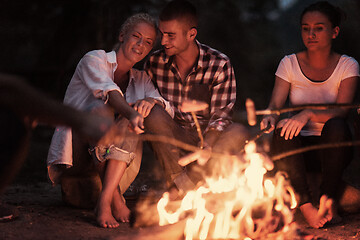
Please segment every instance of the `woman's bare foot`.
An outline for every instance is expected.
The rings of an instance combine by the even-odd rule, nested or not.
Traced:
[[[330,212],[333,202],[331,198],[330,200],[326,195],[322,195],[320,199],[320,203],[319,206],[318,215],[324,216],[329,222],[332,218],[332,214]]]
[[[115,228],[119,226],[119,224],[113,216],[112,213],[111,207],[109,202],[102,199],[100,195],[95,211],[96,219],[99,226],[106,228]]]
[[[338,215],[337,206],[332,199],[328,199],[326,202],[326,207],[328,210],[328,212],[326,216],[328,220],[331,224],[335,224],[341,222],[342,220],[341,216]]]
[[[116,190],[114,193],[112,205],[112,213],[116,220],[120,221],[121,222],[129,222],[130,212],[130,211],[126,205],[126,204],[121,196],[121,194],[120,192]]]
[[[305,219],[310,226],[314,228],[320,228],[324,226],[324,224],[332,219],[332,214],[330,213],[330,209],[332,206],[332,200],[327,198],[324,194],[320,200],[319,210],[310,203],[306,203],[299,207]]]

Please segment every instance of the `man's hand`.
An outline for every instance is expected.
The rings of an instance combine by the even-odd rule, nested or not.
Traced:
[[[148,97],[148,98],[143,99],[136,101],[133,107],[133,108],[143,116],[143,118],[146,118],[149,114],[151,110],[154,106],[156,104],[156,100],[153,98]]]

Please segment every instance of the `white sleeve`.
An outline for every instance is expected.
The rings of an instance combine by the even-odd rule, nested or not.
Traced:
[[[345,66],[344,71],[342,75],[341,80],[347,79],[348,78],[357,76],[358,77],[360,76],[359,71],[359,65],[357,61],[353,58],[352,57],[348,57],[345,62],[344,64]]]
[[[88,53],[83,57],[79,63],[77,68],[78,72],[82,77],[81,78],[86,86],[91,90],[96,98],[102,98],[106,103],[108,96],[108,92],[115,90],[119,92],[122,96],[123,94],[120,89],[115,82],[114,82],[110,73],[111,72],[108,65],[107,66],[106,58],[102,58],[99,56],[92,55]]]
[[[291,62],[289,57],[287,56],[285,56],[280,62],[279,64],[276,72],[275,75],[288,82],[292,81],[291,80]]]

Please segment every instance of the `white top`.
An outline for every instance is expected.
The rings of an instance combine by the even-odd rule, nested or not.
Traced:
[[[89,107],[102,99],[106,105],[108,98],[108,92],[115,90],[124,95],[120,89],[114,81],[114,73],[118,65],[116,61],[116,54],[114,51],[107,53],[102,50],[95,50],[89,52],[81,59],[69,84],[65,94],[64,101],[65,104],[84,111],[89,110]],[[173,118],[174,112],[167,101],[162,98],[158,91],[154,86],[150,78],[145,71],[141,71],[136,69],[131,69],[129,83],[125,93],[125,98],[128,103],[134,103],[138,100],[148,97],[154,98],[163,102],[166,110]],[[47,164],[49,168],[49,176],[51,180],[51,171],[50,166],[54,164],[64,164],[72,166],[72,137],[71,128],[58,126],[55,130],[48,153]]]
[[[295,53],[284,57],[281,61],[275,75],[288,82],[291,84],[289,96],[290,104],[293,105],[336,103],[339,87],[342,80],[352,77],[359,76],[359,66],[357,61],[353,58],[346,55],[342,55],[339,60],[335,69],[330,77],[324,81],[320,82],[316,82],[309,79],[303,74]],[[300,132],[301,135],[306,136],[314,135],[319,136],[324,125],[324,123],[309,121]]]

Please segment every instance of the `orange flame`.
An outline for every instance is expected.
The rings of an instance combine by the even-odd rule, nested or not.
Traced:
[[[238,161],[234,162],[233,172],[226,177],[210,178],[206,179],[206,183],[195,190],[187,193],[181,203],[181,206],[174,212],[169,212],[165,209],[169,201],[169,195],[166,191],[158,203],[157,207],[159,215],[159,226],[175,223],[182,219],[186,218],[186,225],[184,231],[184,235],[187,240],[194,239],[251,239],[275,232],[280,233],[288,231],[290,223],[294,220],[291,210],[296,207],[296,202],[294,192],[282,173],[278,173],[274,178],[264,180],[264,176],[268,169],[272,167],[269,158],[263,154],[255,152],[256,148],[255,142],[250,142],[245,148],[244,161]]]

